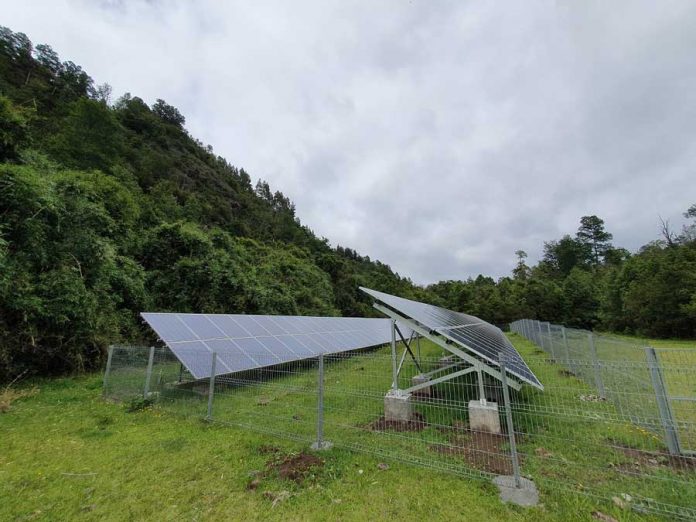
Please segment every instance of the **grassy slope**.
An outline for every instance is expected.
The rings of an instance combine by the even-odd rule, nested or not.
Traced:
[[[258,450],[269,443],[290,452],[303,450],[304,444],[289,442],[229,426],[209,425],[192,418],[184,419],[155,409],[127,414],[122,406],[102,401],[100,375],[40,382],[41,391],[37,396],[16,402],[11,412],[0,417],[0,520],[126,519],[234,519],[355,520],[397,518],[402,520],[431,519],[506,520],[592,520],[591,512],[598,509],[625,521],[639,517],[586,497],[554,492],[542,492],[542,507],[527,510],[501,505],[491,484],[392,462],[385,472],[378,468],[379,459],[338,449],[327,452],[325,468],[302,486],[276,478],[264,479],[258,490],[248,491],[246,487],[254,470],[263,470],[269,457]],[[263,493],[289,491],[293,496],[274,505]],[[523,353],[534,350],[526,342],[515,339]]]

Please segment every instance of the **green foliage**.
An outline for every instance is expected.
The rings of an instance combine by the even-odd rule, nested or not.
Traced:
[[[24,114],[14,106],[14,104],[7,97],[0,95],[0,161],[11,161],[16,160],[20,149],[27,146],[29,139],[26,127],[27,125],[27,120]]]
[[[33,46],[26,35],[0,27],[0,290],[0,382],[24,371],[48,375],[98,367],[110,342],[143,340],[148,335],[137,315],[143,310],[332,315],[374,315],[367,298],[358,294],[357,286],[363,284],[414,297],[422,291],[384,265],[342,247],[334,248],[298,221],[292,201],[262,181],[254,189],[249,174],[217,156],[183,129],[185,119],[176,108],[159,99],[151,108],[142,99],[126,94],[109,107],[110,86],[97,86],[77,64],[62,61],[48,45]]]

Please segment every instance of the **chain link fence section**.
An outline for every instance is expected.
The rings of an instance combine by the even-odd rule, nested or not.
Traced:
[[[553,362],[562,366],[567,372],[593,387],[599,400],[610,400],[616,409],[618,416],[646,429],[662,438],[670,453],[677,455],[696,455],[696,346],[693,350],[685,349],[653,348],[644,343],[578,329],[574,329],[535,320],[524,319],[511,323],[511,331],[523,336],[541,348]]]
[[[651,384],[651,367],[638,357],[622,362],[617,354],[604,356],[611,344],[595,337],[598,358],[591,356],[587,332],[572,331],[548,324],[545,335],[536,332],[545,349],[521,346],[521,354],[544,385],[544,392],[525,385],[519,392],[510,387],[506,395],[500,381],[484,376],[483,393],[488,405],[497,408],[498,430],[472,428],[471,405],[480,403],[480,387],[475,371],[451,380],[436,382],[440,375],[465,369],[465,362],[450,358],[434,344],[424,340],[412,359],[400,350],[397,386],[392,381],[392,359],[389,347],[330,355],[201,380],[193,379],[166,348],[121,346],[112,348],[110,369],[105,373],[105,395],[123,401],[145,397],[167,411],[296,441],[307,449],[342,448],[478,480],[490,480],[502,474],[534,480],[542,495],[585,495],[611,503],[623,502],[627,509],[672,519],[696,519],[696,458],[669,453],[661,436],[639,426],[660,424],[655,394]],[[660,354],[660,371],[670,397],[693,392],[696,365],[676,353]],[[406,422],[385,418],[385,397],[393,387],[404,391],[416,383],[431,383],[410,394],[411,415]],[[694,429],[694,417],[675,424],[682,447]],[[597,360],[607,399],[602,399],[596,390]],[[647,387],[628,386],[635,381],[648,383]],[[212,369],[216,357],[211,353],[209,363]],[[686,411],[693,403],[682,401]],[[564,330],[569,345],[562,344]]]

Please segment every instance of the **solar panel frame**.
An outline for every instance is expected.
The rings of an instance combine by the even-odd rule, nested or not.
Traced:
[[[501,353],[505,358],[507,371],[513,376],[543,390],[543,386],[501,330],[477,317],[428,304],[395,296],[360,286],[361,291],[407,318],[415,321],[427,329],[436,333],[455,343],[495,367],[499,367]]]
[[[316,357],[321,354],[346,352],[389,343],[391,339],[391,323],[389,319],[375,318],[357,318],[228,314],[151,313],[144,312],[140,315],[196,379],[209,378],[213,351],[218,357],[215,375],[222,375]],[[401,330],[410,334],[410,329],[402,325]]]

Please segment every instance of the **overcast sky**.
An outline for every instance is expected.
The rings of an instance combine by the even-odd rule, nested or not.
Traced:
[[[418,0],[310,2],[132,1],[4,1],[0,23],[27,34],[35,44],[48,42],[63,58],[80,64],[98,82],[112,84],[115,98],[128,91],[150,103],[161,97],[182,111],[192,134],[256,179],[262,178],[296,202],[298,216],[319,235],[382,261],[419,284],[485,274],[499,277],[511,271],[517,248],[528,252],[533,262],[540,256],[544,241],[575,232],[581,215],[596,214],[604,218],[616,244],[634,250],[659,236],[659,215],[680,227],[683,211],[696,201],[696,1],[533,1],[479,2]]]

